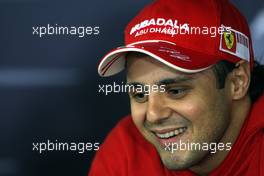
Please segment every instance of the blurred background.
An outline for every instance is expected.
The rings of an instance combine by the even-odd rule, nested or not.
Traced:
[[[94,152],[90,151],[80,154],[75,151],[51,151],[40,154],[32,149],[32,142],[47,142],[47,140],[65,142],[102,142],[106,135],[121,117],[130,113],[127,94],[111,94],[107,96],[98,92],[98,84],[103,84],[124,81],[124,73],[110,78],[100,78],[97,74],[97,65],[100,58],[110,49],[123,44],[123,29],[138,11],[151,0],[134,1],[130,0],[114,0],[110,1],[102,0],[91,1],[85,0],[72,1],[68,0],[0,0],[0,176],[87,175]],[[263,63],[264,21],[264,4],[262,0],[246,1],[233,0],[234,4],[241,10],[250,23],[252,31],[256,58]],[[100,34],[81,37],[69,35],[47,36],[39,37],[32,34],[34,26],[47,26],[47,24],[62,26],[100,26]]]

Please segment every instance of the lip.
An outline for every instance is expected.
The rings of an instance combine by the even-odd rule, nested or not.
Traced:
[[[182,127],[175,127],[177,128],[173,127],[175,128],[160,129],[156,129],[150,130],[154,133],[165,133],[170,132],[176,130],[180,128],[185,128],[183,127],[188,128],[184,126],[180,126]]]
[[[153,134],[154,134],[156,139],[161,145],[161,146],[165,147],[169,143],[176,143],[180,141],[181,140],[183,140],[188,133],[188,128],[186,127],[185,126],[186,130],[184,132],[173,137],[169,138],[162,138],[158,137],[155,133],[165,133],[170,132],[179,128],[184,128],[182,127],[178,127],[176,128],[172,128],[162,129],[158,129],[152,130]]]
[[[178,135],[171,138],[165,139],[160,138],[156,136],[157,141],[161,144],[161,146],[165,147],[169,144],[177,143],[182,139],[185,134],[186,136],[186,132],[183,133]]]

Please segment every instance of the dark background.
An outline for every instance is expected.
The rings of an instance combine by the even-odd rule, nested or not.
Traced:
[[[97,64],[101,57],[110,49],[123,44],[123,29],[129,21],[144,5],[152,1],[148,0],[135,1],[131,0],[98,0],[94,1],[82,0],[71,1],[67,0],[33,0],[0,0],[0,176],[7,176],[82,175],[87,175],[94,152],[86,152],[82,154],[71,151],[58,151],[39,153],[32,150],[32,142],[46,142],[47,140],[65,142],[102,142],[105,136],[121,117],[129,113],[129,102],[126,94],[113,94],[106,96],[98,92],[98,84],[112,83],[114,81],[121,82],[124,78],[124,73],[110,78],[100,78],[97,74]],[[68,35],[39,37],[32,34],[32,26],[46,26],[47,24],[63,26],[100,26],[100,34],[82,37]],[[245,1],[233,1],[251,23],[264,6],[263,0]],[[258,52],[262,49],[257,48]]]

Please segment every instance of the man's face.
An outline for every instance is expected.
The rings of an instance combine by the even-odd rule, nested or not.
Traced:
[[[208,155],[210,151],[194,150],[177,150],[173,152],[164,149],[170,143],[180,144],[180,141],[185,144],[192,143],[206,143],[219,142],[225,133],[230,121],[230,96],[225,89],[217,89],[215,77],[211,69],[195,74],[186,74],[176,71],[153,59],[145,56],[140,58],[132,57],[128,58],[127,69],[127,83],[135,85],[145,85],[149,86],[158,85],[164,85],[166,92],[156,91],[150,92],[148,96],[142,92],[130,92],[131,111],[133,120],[138,129],[147,140],[154,145],[158,152],[164,165],[171,169],[185,169],[195,165],[201,161]]]

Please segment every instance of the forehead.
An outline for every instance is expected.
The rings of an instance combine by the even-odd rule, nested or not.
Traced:
[[[208,71],[204,71],[199,73],[189,74],[178,71],[146,55],[140,54],[129,54],[127,58],[127,82],[134,81],[145,83],[152,83],[157,82],[163,79],[172,78],[188,79],[192,80],[197,78],[201,76],[205,76],[207,77],[211,75],[209,74],[208,76]]]

